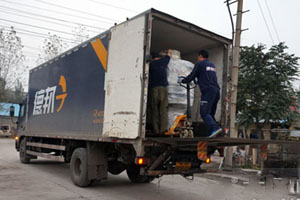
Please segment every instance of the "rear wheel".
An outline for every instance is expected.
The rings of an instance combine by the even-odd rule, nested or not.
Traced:
[[[26,138],[25,138],[21,140],[19,152],[19,156],[21,163],[26,164],[30,163],[30,159],[28,154],[26,154]]]
[[[151,176],[141,175],[139,174],[140,170],[140,167],[136,165],[132,165],[128,167],[126,171],[129,179],[130,179],[131,182],[136,183],[148,183],[152,182],[155,178]]]
[[[84,187],[89,185],[91,181],[88,178],[88,166],[87,153],[87,149],[85,148],[77,148],[73,153],[71,158],[70,167],[71,178],[74,184],[81,187]]]

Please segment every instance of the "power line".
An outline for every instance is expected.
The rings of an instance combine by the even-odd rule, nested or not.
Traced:
[[[50,23],[66,27],[75,28],[77,28],[73,26],[60,23],[54,22],[47,20],[42,20],[37,18],[24,15],[10,12],[2,10],[0,10],[2,12],[18,16],[20,16],[36,20]],[[95,31],[90,30],[88,30],[88,31],[96,33],[100,33]]]
[[[69,16],[71,16],[79,18],[84,18],[89,20],[93,20],[94,21],[95,19],[83,17],[84,16],[80,16],[68,13],[69,14],[63,13],[65,12],[56,11],[48,9],[38,7],[30,5],[23,4],[21,3],[13,2],[5,0],[0,0],[1,1],[5,2],[19,5],[31,8],[34,8],[40,10],[44,10],[50,12],[57,13]],[[111,22],[101,21],[102,20],[98,20],[96,21],[108,24],[111,24]]]
[[[33,53],[35,52],[25,51],[21,51],[26,54],[29,54],[33,55],[38,56],[39,52]]]
[[[105,3],[94,0],[87,0],[98,4],[99,4],[111,7],[118,9],[119,9],[132,12],[137,13],[139,12],[134,10],[133,10],[117,6],[110,4]]]
[[[265,1],[269,15],[271,19],[272,24],[275,31],[278,42],[280,42],[279,36],[274,22],[273,19],[273,18],[270,11],[269,6],[267,2],[267,0],[265,0]]]
[[[257,0],[257,2],[258,4],[262,15],[267,29],[272,42],[274,45],[274,41],[270,30],[267,22],[263,13],[263,11],[259,2],[259,0]]]
[[[42,29],[50,31],[52,31],[64,34],[75,36],[81,36],[77,34],[74,34],[67,32],[53,29],[49,28],[47,28],[39,26],[28,24],[14,21],[5,19],[2,19],[0,18],[1,21],[4,21],[18,24],[28,26],[35,28]]]
[[[28,48],[33,49],[40,51],[42,49],[35,47],[25,44],[23,44],[24,48]]]
[[[28,35],[41,38],[46,39],[50,38],[49,37],[49,35],[41,33],[36,32],[23,29],[15,28],[13,29],[17,31],[17,34],[21,34]],[[61,40],[65,42],[72,43],[74,43],[74,41],[68,38],[60,37]],[[6,30],[8,31],[11,30],[9,26],[6,26],[0,25],[2,27]]]
[[[56,7],[62,8],[68,10],[69,10],[83,14],[84,14],[100,18],[112,21],[118,22],[118,20],[110,18],[97,15],[89,13],[90,12],[87,12],[75,9],[63,6],[51,3],[41,0],[33,0],[35,1],[49,5]]]
[[[71,23],[73,24],[80,25],[84,26],[98,29],[102,30],[106,30],[108,28],[98,27],[93,26],[89,25],[86,25],[78,23],[71,21],[60,19],[56,18],[43,15],[38,14],[25,11],[21,10],[8,7],[2,6],[0,6],[0,8],[8,9],[9,10],[13,10],[14,12],[18,11],[17,12],[25,13],[25,14],[37,16],[50,19],[59,21],[67,23]]]

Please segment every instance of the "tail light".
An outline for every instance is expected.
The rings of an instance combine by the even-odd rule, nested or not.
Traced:
[[[140,166],[146,165],[146,158],[142,157],[137,157],[135,161],[136,164]]]
[[[211,161],[210,157],[207,157],[205,161],[206,164],[209,164]]]

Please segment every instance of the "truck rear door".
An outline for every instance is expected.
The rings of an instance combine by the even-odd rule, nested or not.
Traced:
[[[142,83],[144,60],[144,48],[145,26],[145,16],[143,15],[111,28],[111,37],[109,42],[108,59],[105,86],[106,89],[105,100],[103,137],[111,137],[133,139],[139,137],[139,128],[142,98]]]

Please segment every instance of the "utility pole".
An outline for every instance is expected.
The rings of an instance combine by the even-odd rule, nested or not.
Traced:
[[[239,64],[240,54],[240,44],[242,28],[242,24],[243,4],[243,0],[237,0],[238,5],[237,6],[237,13],[236,24],[234,40],[233,53],[231,82],[231,86],[230,111],[230,137],[237,137],[237,135],[235,132],[236,112],[237,95],[238,77]],[[232,166],[232,148],[228,148],[226,153],[226,157],[225,164],[229,166]]]

